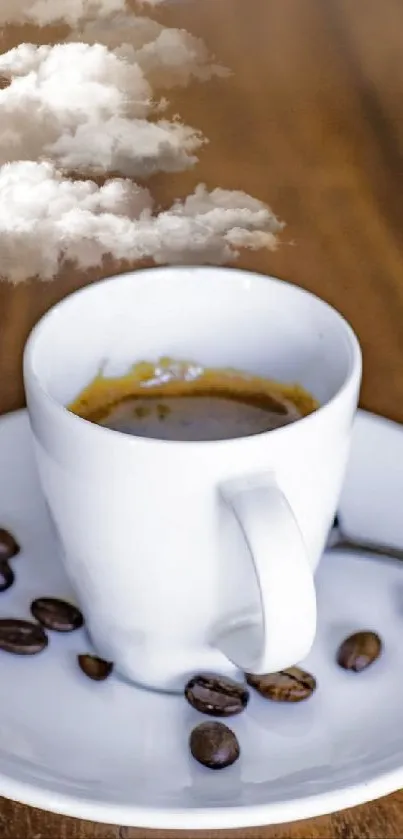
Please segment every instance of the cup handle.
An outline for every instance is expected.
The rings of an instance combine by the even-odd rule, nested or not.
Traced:
[[[313,577],[302,536],[291,508],[271,473],[260,473],[230,480],[221,484],[219,488],[221,495],[237,519],[249,549],[260,589],[261,616],[233,621],[232,625],[223,627],[213,642],[240,670],[257,674],[274,672],[296,664],[308,654],[314,639],[316,627],[316,601]]]

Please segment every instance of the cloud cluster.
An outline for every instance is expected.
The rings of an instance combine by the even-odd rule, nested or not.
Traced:
[[[127,5],[126,0],[11,0],[0,0],[0,25],[11,22],[20,23],[29,22],[41,27],[54,23],[64,23],[73,30],[67,40],[82,41],[90,44],[101,43],[113,49],[124,48],[119,51],[124,55],[133,48],[138,54],[132,55],[149,76],[152,83],[162,87],[187,84],[192,77],[204,81],[215,75],[228,75],[228,70],[216,63],[211,58],[203,41],[184,30],[165,27],[151,19],[134,13]],[[154,6],[168,0],[143,0],[139,5],[142,11],[147,6]]]
[[[176,172],[193,166],[205,139],[197,129],[163,117],[167,100],[159,100],[154,90],[186,85],[192,80],[204,81],[214,76],[227,76],[229,71],[213,61],[202,40],[183,30],[168,28],[129,9],[125,0],[12,0],[0,0],[0,25],[9,22],[38,24],[66,23],[72,31],[63,43],[51,45],[22,44],[0,56],[0,78],[9,81],[0,91],[0,277],[15,283],[34,277],[48,281],[56,276],[62,263],[69,260],[83,270],[101,265],[106,256],[132,263],[152,259],[158,263],[223,263],[235,258],[241,248],[274,248],[282,225],[264,204],[242,192],[217,189],[210,192],[202,185],[183,201],[175,201],[167,211],[156,208],[149,190],[130,179],[143,178],[157,171]],[[102,186],[88,179],[89,174],[105,176],[115,172],[124,177],[109,178]],[[157,5],[165,0],[139,0],[138,6]]]
[[[152,89],[141,68],[133,56],[120,57],[101,44],[68,43],[49,46],[23,44],[0,56],[0,74],[10,80],[10,85],[0,91],[0,164],[9,161],[49,158],[62,168],[83,173],[117,172],[128,177],[144,177],[156,171],[172,172],[186,169],[197,161],[195,153],[203,142],[200,133],[177,120],[155,119],[157,107],[152,98]]]
[[[274,248],[281,225],[265,205],[241,192],[216,189],[209,193],[202,184],[183,201],[176,201],[170,209],[155,214],[153,200],[148,190],[128,180],[118,179],[108,180],[101,188],[93,182],[67,179],[52,163],[26,161],[7,164],[0,168],[0,276],[17,283],[35,275],[44,280],[53,279],[64,259],[72,260],[82,270],[102,264],[102,258],[110,253],[115,259],[133,262],[149,257],[158,263],[210,262],[214,264],[226,262],[236,257],[240,248]]]

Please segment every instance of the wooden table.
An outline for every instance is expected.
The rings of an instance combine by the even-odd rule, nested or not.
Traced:
[[[363,345],[365,366],[362,406],[403,422],[403,211],[402,188],[403,112],[403,0],[196,0],[170,5],[158,11],[159,19],[201,35],[217,57],[234,71],[231,78],[190,87],[174,94],[175,107],[189,123],[200,127],[210,139],[195,170],[187,174],[154,178],[153,191],[162,204],[188,191],[201,180],[211,187],[241,188],[270,203],[288,225],[277,254],[246,254],[238,261],[240,266],[287,278],[315,292],[337,307],[351,322]],[[101,272],[83,277],[66,268],[52,284],[33,282],[16,287],[0,283],[0,410],[9,411],[22,405],[21,352],[28,331],[41,314],[59,298]],[[294,825],[241,831],[242,839],[291,839],[386,839],[403,836],[403,792],[389,798],[342,813]],[[42,813],[4,800],[0,807],[0,839],[137,839],[160,835],[130,828],[96,825]],[[5,50],[23,40],[44,41],[59,34],[9,28],[0,33],[0,49]],[[115,266],[106,266],[102,274],[111,273]]]

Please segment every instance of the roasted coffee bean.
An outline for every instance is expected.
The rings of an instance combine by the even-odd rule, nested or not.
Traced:
[[[42,651],[48,645],[48,639],[43,629],[38,624],[24,620],[14,619],[0,619],[0,649],[7,652],[22,655],[33,655]]]
[[[332,528],[339,528],[340,526],[340,521],[338,515],[336,514],[334,518],[334,519],[333,523]]]
[[[192,730],[189,740],[190,751],[194,758],[200,763],[208,768],[218,770],[231,765],[239,758],[240,752],[240,747],[237,739],[233,731],[224,724],[219,722],[213,721],[200,724]]]
[[[6,529],[0,528],[0,562],[6,561],[18,554],[20,551],[20,547],[12,534],[8,531]]]
[[[107,661],[94,655],[86,654],[81,654],[77,656],[79,667],[91,679],[97,681],[103,681],[110,675],[113,669],[113,663]]]
[[[14,573],[7,561],[0,561],[0,592],[4,592],[11,587],[15,579]]]
[[[293,667],[271,674],[260,675],[246,674],[246,679],[249,685],[255,688],[263,697],[274,701],[283,702],[298,702],[307,698],[312,695],[316,688],[316,681],[313,675],[297,667]]]
[[[220,717],[225,717],[238,714],[245,709],[249,699],[249,693],[244,686],[224,677],[219,677],[204,675],[196,675],[190,679],[185,687],[185,696],[189,703],[197,710],[208,715]]]
[[[340,646],[337,653],[337,662],[343,669],[359,672],[365,669],[369,666],[379,657],[382,647],[382,643],[380,638],[375,632],[369,631],[360,631],[346,638]]]
[[[83,617],[79,609],[75,606],[65,601],[56,598],[46,597],[42,597],[33,601],[31,605],[31,612],[34,618],[47,629],[54,630],[60,632],[69,632],[82,627],[84,622]]]

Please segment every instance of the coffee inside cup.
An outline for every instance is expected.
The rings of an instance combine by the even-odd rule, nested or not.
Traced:
[[[179,362],[169,358],[162,358],[156,363],[141,362],[134,365],[128,373],[119,377],[107,377],[100,374],[85,388],[69,406],[69,410],[81,417],[104,427],[127,434],[157,439],[184,441],[221,440],[253,435],[272,430],[295,421],[312,412],[318,407],[317,401],[299,384],[284,384],[231,369],[204,368],[193,363]]]

